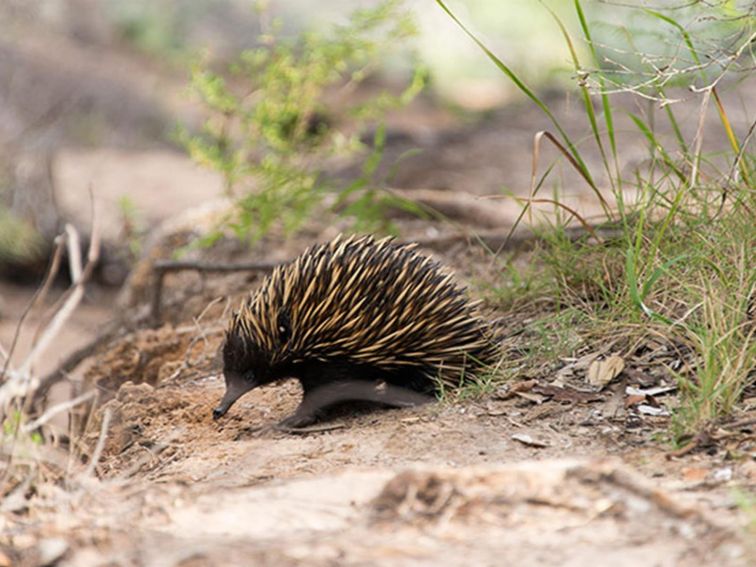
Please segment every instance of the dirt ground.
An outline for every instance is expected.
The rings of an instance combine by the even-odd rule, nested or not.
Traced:
[[[140,328],[114,337],[85,367],[82,381],[99,392],[99,401],[85,426],[79,449],[47,458],[62,463],[73,453],[65,487],[43,484],[20,511],[10,504],[3,515],[0,559],[9,565],[419,565],[580,565],[611,562],[620,565],[748,565],[754,556],[750,513],[743,503],[756,485],[753,435],[747,427],[706,451],[669,458],[670,446],[663,435],[669,416],[646,414],[632,404],[626,387],[663,387],[666,382],[647,367],[645,379],[639,378],[643,355],[628,357],[626,371],[599,392],[589,389],[580,359],[562,360],[555,369],[524,369],[521,376],[485,396],[446,399],[424,407],[395,410],[368,408],[336,411],[316,431],[291,434],[272,427],[295,409],[301,392],[295,382],[261,388],[244,396],[221,421],[212,421],[211,412],[225,389],[217,355],[229,309],[258,278],[240,274],[204,278],[184,273],[167,279],[161,326]],[[481,251],[464,243],[429,252],[452,266],[466,282],[481,276]],[[533,340],[517,331],[521,322],[499,313],[511,330],[504,342]],[[675,396],[660,394],[648,398],[663,409]],[[295,241],[276,253],[283,257],[300,245]],[[87,467],[102,442],[94,469]]]

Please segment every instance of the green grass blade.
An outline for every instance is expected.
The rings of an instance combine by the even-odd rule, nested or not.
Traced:
[[[645,297],[639,285],[637,269],[637,260],[638,252],[636,248],[632,246],[627,249],[626,256],[625,268],[629,294],[633,304],[652,320],[656,320],[669,325],[674,325],[674,322],[653,310],[644,303]],[[658,275],[654,272],[655,277],[654,282],[666,271],[662,270]],[[650,286],[643,285],[643,290],[650,291]]]
[[[552,122],[572,154],[574,159],[579,165],[582,171],[583,177],[590,180],[591,187],[595,186],[589,171],[579,152],[569,136],[546,104],[502,61],[479,40],[456,16],[447,6],[443,0],[435,0],[439,6],[485,54],[501,72],[505,74],[517,87],[541,109]]]
[[[687,181],[684,174],[674,162],[662,144],[660,144],[655,135],[644,121],[639,117],[632,113],[628,113],[632,120],[652,145],[655,150],[659,152],[665,165],[684,183]]]
[[[605,83],[603,75],[599,72],[598,79],[601,92],[602,109],[615,167],[615,177],[618,185],[621,185],[621,176],[619,172],[619,163],[612,109],[608,96],[605,91]],[[590,50],[595,65],[600,68],[600,61],[590,31],[580,0],[573,0],[580,25]]]
[[[690,35],[684,27],[671,17],[652,9],[642,8],[644,12],[669,24],[677,29],[681,35],[696,65],[700,65],[701,62],[693,43]]]
[[[592,133],[597,145],[611,184],[614,185],[614,178],[611,173],[608,161],[602,140],[599,132],[598,125],[589,90],[586,84],[581,82],[579,86],[583,101],[584,107],[590,123]],[[578,56],[571,37],[569,33],[559,17],[554,11],[543,3],[543,0],[539,0],[542,5],[549,13],[559,27],[570,53],[574,69],[576,73],[580,73],[582,69]]]
[[[664,263],[663,265],[656,268],[648,279],[643,285],[640,295],[641,300],[644,301],[657,281],[662,276],[675,264],[685,259],[689,258],[689,254],[682,254]]]
[[[728,140],[735,155],[736,156],[740,155],[740,145],[734,132],[722,102],[716,88],[712,88],[712,92],[719,115],[721,121],[725,130]],[[740,164],[740,169],[742,177],[747,186],[751,184],[750,182],[748,168],[745,162],[741,159]]]
[[[604,211],[608,218],[613,218],[609,205],[587,172],[581,167],[574,157],[568,150],[551,132],[543,131],[535,136],[543,136],[553,143],[556,148],[561,152],[573,167],[584,179],[591,188],[599,201]]]

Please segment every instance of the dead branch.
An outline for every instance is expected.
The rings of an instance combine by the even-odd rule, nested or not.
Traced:
[[[30,402],[34,397],[34,393],[39,386],[39,379],[33,376],[32,370],[36,361],[47,348],[63,327],[83,298],[86,284],[91,277],[99,258],[100,244],[98,219],[93,203],[92,226],[92,234],[87,257],[87,264],[82,271],[80,263],[81,257],[74,255],[70,256],[72,274],[79,274],[79,278],[73,284],[66,293],[60,307],[43,331],[24,360],[16,371],[0,387],[0,408],[5,408],[12,399],[19,397],[26,397]],[[71,236],[76,229],[66,227],[70,238],[78,238]],[[78,259],[79,265],[75,265]]]
[[[99,232],[95,215],[93,219],[92,236],[88,253],[88,259],[86,267],[82,270],[80,255],[71,255],[71,274],[79,277],[74,282],[69,295],[54,316],[19,368],[18,373],[22,375],[29,374],[38,357],[46,350],[53,339],[60,331],[65,323],[70,317],[83,298],[86,284],[91,277],[99,257]],[[74,228],[69,225],[66,230],[70,234],[69,229]]]
[[[37,289],[21,315],[15,329],[11,344],[7,353],[3,353],[5,359],[0,378],[0,383],[4,383],[7,378],[7,374],[12,356],[18,341],[20,333],[27,316],[36,305],[42,302],[48,293],[51,286],[59,270],[62,256],[63,248],[65,245],[65,235],[59,235],[54,239],[55,248],[42,286]]]
[[[499,228],[512,225],[516,219],[517,215],[510,207],[504,207],[476,195],[461,192],[426,189],[391,189],[390,193],[406,201],[419,205],[447,218],[471,223],[478,227],[493,228]]]
[[[71,281],[75,284],[79,281],[82,275],[82,265],[80,241],[78,231],[70,224],[66,224],[65,229],[67,237],[68,250],[70,262],[69,260]]]
[[[102,452],[104,449],[108,431],[112,415],[112,412],[110,408],[106,408],[104,412],[100,434],[94,451],[85,473],[86,476],[90,476],[94,475],[95,469],[100,459]]]
[[[434,249],[444,249],[455,243],[466,242],[471,245],[479,245],[489,250],[495,251],[528,249],[543,241],[542,236],[528,228],[520,228],[510,235],[510,230],[469,231],[425,238],[417,238],[412,241],[425,248]],[[593,227],[593,231],[604,239],[612,238],[621,234],[621,229],[610,227]],[[575,241],[588,235],[583,226],[567,227],[564,232],[570,240]]]
[[[164,284],[165,274],[182,271],[194,271],[202,273],[213,273],[249,271],[270,272],[281,262],[267,261],[228,263],[160,260],[153,265],[154,275],[150,313],[150,318],[153,324],[158,324],[160,320],[160,314]]]

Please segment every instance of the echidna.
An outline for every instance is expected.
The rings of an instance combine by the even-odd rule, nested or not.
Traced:
[[[349,399],[364,399],[394,405],[412,405],[429,399],[442,383],[454,386],[494,360],[496,350],[487,324],[460,286],[436,262],[415,251],[414,245],[400,244],[389,238],[377,240],[370,236],[338,238],[328,243],[315,245],[291,263],[278,267],[233,315],[222,349],[226,390],[220,405],[212,412],[215,420],[223,416],[237,399],[251,389],[289,377],[298,378],[304,390],[303,400],[296,412],[281,425],[299,427],[314,422],[321,407]]]

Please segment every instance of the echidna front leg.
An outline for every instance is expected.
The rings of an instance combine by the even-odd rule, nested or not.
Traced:
[[[340,383],[331,383],[313,388],[308,383],[303,382],[304,391],[302,400],[294,413],[281,421],[278,426],[283,429],[289,429],[302,428],[310,425],[316,422],[323,415],[326,408],[335,404],[344,399],[337,395]]]

